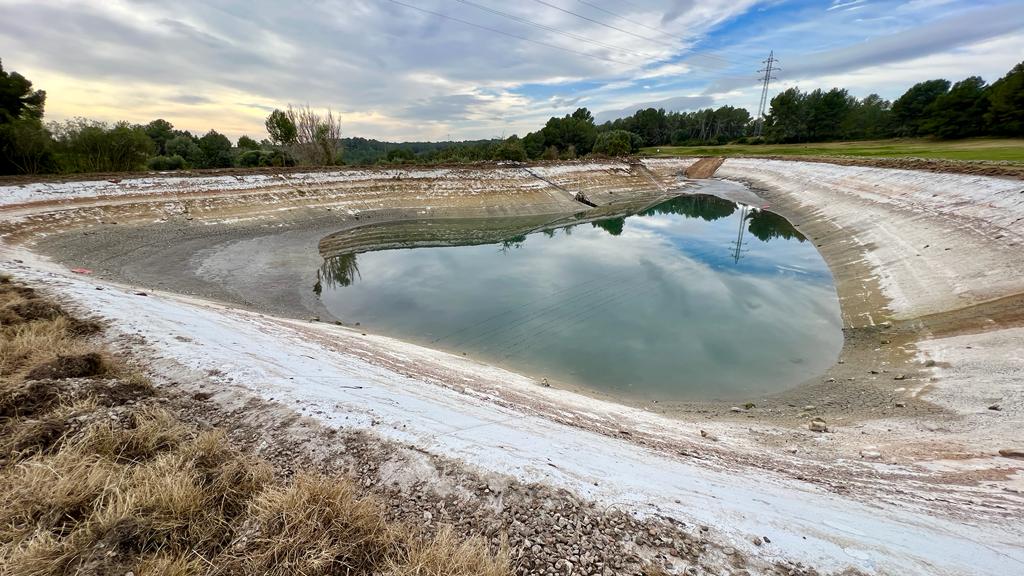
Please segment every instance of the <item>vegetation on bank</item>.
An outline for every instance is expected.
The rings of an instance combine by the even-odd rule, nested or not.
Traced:
[[[350,479],[299,472],[293,480],[283,480],[269,464],[234,449],[220,430],[200,430],[163,408],[149,382],[128,372],[90,337],[103,328],[97,323],[76,319],[32,290],[0,276],[0,500],[0,573],[34,575],[137,573],[147,575],[250,574],[279,575],[378,574],[396,576],[505,576],[511,571],[507,550],[492,554],[482,539],[461,540],[444,528],[430,538],[411,525],[389,519],[379,502],[360,495]]]
[[[701,156],[793,156],[891,158],[922,158],[946,160],[1024,162],[1024,139],[973,138],[960,140],[913,139],[898,139],[797,144],[731,144],[712,146],[653,146],[642,149],[641,153],[647,155]]]
[[[242,135],[235,144],[214,129],[200,136],[178,129],[162,118],[143,125],[120,122],[111,124],[79,118],[58,122],[43,122],[45,94],[22,75],[0,69],[0,174],[26,174],[130,171],[146,168],[159,171],[199,168],[359,164],[415,164],[572,159],[588,155],[621,156],[639,153],[643,147],[726,145],[763,145],[864,140],[864,155],[886,152],[873,140],[893,138],[931,138],[936,142],[921,147],[943,149],[942,140],[982,137],[1024,138],[1024,66],[1023,62],[991,84],[976,76],[953,83],[942,78],[915,84],[892,103],[874,94],[858,99],[842,88],[805,92],[793,87],[774,96],[765,119],[754,119],[746,109],[726,106],[689,112],[670,112],[649,107],[630,116],[598,125],[587,107],[549,121],[540,129],[521,137],[480,141],[425,143],[391,143],[343,137],[341,121],[331,110],[321,113],[307,106],[273,111],[264,122],[269,138],[259,141]],[[954,157],[962,159],[1018,159],[985,155],[998,149],[979,147]],[[901,144],[894,144],[893,155],[903,154]],[[923,150],[918,156],[946,158]],[[787,153],[764,149],[757,154]]]

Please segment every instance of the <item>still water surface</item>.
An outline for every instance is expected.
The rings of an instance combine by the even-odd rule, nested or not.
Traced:
[[[537,220],[439,220],[369,227],[348,233],[365,236],[354,251],[331,254],[325,259],[316,288],[329,311],[349,324],[357,322],[369,330],[460,353],[538,377],[640,400],[756,399],[759,394],[777,392],[822,373],[835,361],[843,342],[839,308],[830,273],[814,246],[782,217],[709,195],[679,197],[634,215],[536,231]]]

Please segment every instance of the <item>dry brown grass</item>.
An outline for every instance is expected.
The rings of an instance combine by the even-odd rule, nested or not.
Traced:
[[[55,375],[37,368],[54,365],[61,356],[104,352],[86,337],[92,330],[31,291],[0,277],[0,502],[0,574],[47,576],[62,574],[135,574],[163,576],[260,574],[283,575],[376,574],[398,576],[503,576],[510,573],[507,547],[492,554],[482,539],[461,540],[448,529],[428,539],[412,526],[387,519],[379,502],[360,496],[351,480],[306,473],[289,482],[277,481],[270,465],[233,449],[221,431],[196,429],[166,410],[145,402],[154,393],[149,384],[103,355],[103,378],[28,380],[28,375]]]

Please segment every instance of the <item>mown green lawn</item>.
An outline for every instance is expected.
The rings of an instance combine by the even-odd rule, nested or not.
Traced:
[[[642,155],[714,156],[769,156],[784,155],[807,156],[849,156],[897,158],[910,157],[963,160],[980,160],[1024,162],[1024,139],[1000,139],[979,138],[973,139],[949,141],[917,139],[904,139],[808,144],[794,144],[652,147],[641,149]]]

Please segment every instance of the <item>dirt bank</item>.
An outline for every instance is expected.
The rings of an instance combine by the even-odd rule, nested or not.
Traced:
[[[194,382],[230,401],[253,396],[278,403],[331,428],[370,430],[381,437],[517,479],[567,488],[593,502],[624,504],[639,515],[667,517],[712,527],[720,541],[753,559],[793,558],[831,571],[851,567],[878,573],[1004,573],[1020,567],[1020,467],[1017,461],[992,456],[1013,438],[1013,423],[1019,423],[1019,363],[1008,353],[999,365],[966,359],[959,340],[932,349],[936,366],[916,356],[924,347],[909,322],[949,323],[941,308],[951,301],[993,307],[988,298],[1013,287],[1001,274],[969,278],[979,285],[951,300],[935,289],[893,296],[917,268],[881,258],[880,248],[935,228],[945,239],[973,238],[972,224],[1012,225],[1002,220],[1019,207],[985,211],[983,203],[1003,200],[963,197],[964,189],[998,193],[1001,181],[946,182],[937,174],[887,180],[836,168],[831,176],[816,173],[813,164],[786,163],[782,169],[727,160],[722,172],[752,180],[769,168],[778,172],[778,182],[757,182],[775,208],[786,211],[819,246],[834,271],[848,327],[847,340],[859,339],[865,358],[843,357],[848,376],[823,378],[816,392],[784,402],[767,402],[740,414],[693,411],[687,418],[665,418],[650,407],[626,407],[540,386],[529,379],[462,358],[338,327],[284,320],[160,292],[136,297],[135,291],[89,277],[74,277],[10,243],[34,243],[61,227],[102,235],[127,222],[141,231],[129,248],[145,256],[148,244],[174,244],[174,231],[206,229],[218,234],[235,225],[300,226],[321,217],[403,214],[448,206],[479,215],[507,213],[558,214],[579,210],[569,191],[585,187],[588,197],[606,205],[662,193],[691,161],[648,160],[643,168],[622,164],[550,166],[534,175],[525,170],[399,174],[389,177],[331,174],[287,180],[133,183],[11,189],[4,212],[5,254],[25,261],[5,265],[117,320],[122,332],[146,337],[153,370],[164,382]],[[968,412],[937,396],[961,394],[924,374],[942,369],[943,357],[957,360],[961,388],[978,389],[974,382],[998,370],[1008,409]],[[808,222],[820,202],[837,206],[820,221],[848,233],[821,242]],[[871,184],[841,200],[810,189],[832,190],[863,178]],[[903,211],[916,214],[881,238],[870,237]],[[824,415],[832,433],[809,432],[806,421]],[[985,345],[1011,346],[1017,335],[1010,329]],[[880,393],[850,395],[848,378]],[[943,209],[932,193],[955,199],[959,209]],[[165,225],[166,235],[151,237],[147,226]],[[754,545],[754,537],[770,536],[770,547]],[[912,314],[896,317],[896,302]],[[854,411],[853,397],[867,399]]]

